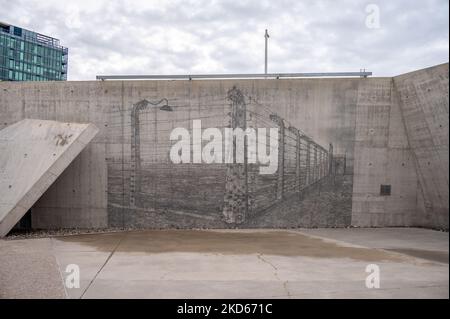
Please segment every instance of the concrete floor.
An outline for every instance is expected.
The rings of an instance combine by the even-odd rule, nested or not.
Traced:
[[[0,298],[239,298],[449,298],[448,233],[412,228],[390,228],[386,229],[333,229],[200,231],[178,230],[143,231],[82,235],[39,239],[13,240],[0,240]],[[80,288],[66,288],[63,284],[68,264],[77,264],[80,269]],[[380,266],[380,289],[366,289],[366,267],[369,263]]]

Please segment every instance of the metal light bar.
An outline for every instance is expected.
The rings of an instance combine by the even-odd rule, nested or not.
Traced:
[[[186,79],[190,80],[195,79],[222,79],[245,78],[273,78],[277,79],[282,78],[292,78],[315,77],[367,77],[372,75],[372,72],[360,71],[362,72],[336,72],[314,73],[279,73],[257,74],[208,74],[186,75],[97,75],[96,80],[134,80],[157,79]]]

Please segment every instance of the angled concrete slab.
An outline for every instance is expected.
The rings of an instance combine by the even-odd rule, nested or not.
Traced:
[[[0,237],[5,236],[20,219],[32,206],[66,168],[86,146],[99,131],[95,125],[91,124],[67,123],[44,120],[25,119],[1,130],[0,135]]]

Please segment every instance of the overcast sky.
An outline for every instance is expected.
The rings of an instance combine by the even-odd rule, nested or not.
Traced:
[[[372,71],[375,76],[390,76],[449,61],[449,0],[406,0],[374,1],[342,0],[337,1],[299,0],[263,1],[259,0],[209,1],[198,0],[184,1],[107,1],[91,0],[73,1],[49,0],[0,0],[0,20],[61,39],[61,44],[69,48],[69,80],[93,80],[97,74],[185,74],[212,73],[262,73],[264,69],[264,28],[269,29],[269,72],[305,72],[358,71],[362,68]]]

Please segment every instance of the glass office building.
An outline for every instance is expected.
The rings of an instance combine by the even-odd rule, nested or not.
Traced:
[[[0,81],[56,81],[67,80],[68,49],[60,45],[58,39],[47,36],[14,26],[0,22]]]

